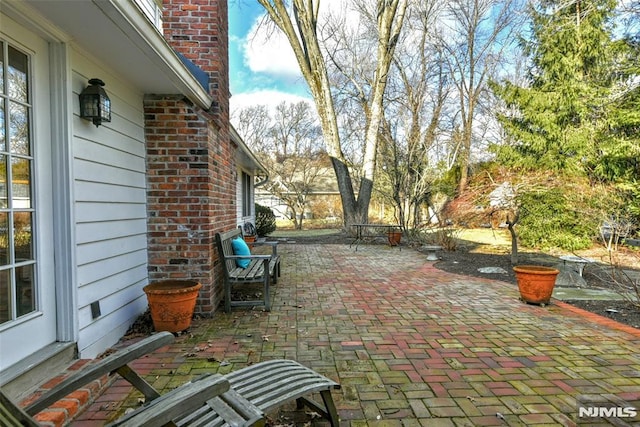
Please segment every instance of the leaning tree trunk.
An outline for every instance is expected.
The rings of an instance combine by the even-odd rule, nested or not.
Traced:
[[[362,179],[360,186],[360,190],[356,199],[352,181],[348,166],[342,161],[334,157],[331,157],[332,164],[335,172],[339,189],[343,210],[343,224],[348,232],[353,224],[368,223],[368,209],[373,187],[373,183],[369,180]]]

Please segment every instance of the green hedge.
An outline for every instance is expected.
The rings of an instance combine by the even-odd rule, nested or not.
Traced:
[[[261,205],[256,203],[255,205],[256,223],[256,228],[258,236],[262,237],[266,236],[276,230],[276,218],[274,213],[272,209]]]
[[[597,219],[591,217],[575,207],[580,206],[571,201],[559,188],[553,188],[546,191],[524,193],[520,197],[521,218],[519,224],[519,234],[520,242],[525,246],[535,248],[559,248],[570,251],[588,248],[592,244],[599,225]]]

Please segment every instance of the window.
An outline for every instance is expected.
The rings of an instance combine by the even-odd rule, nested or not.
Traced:
[[[252,212],[251,206],[252,200],[252,195],[251,176],[243,171],[241,176],[242,184],[242,215],[245,217],[250,216]]]
[[[30,102],[30,59],[26,54],[0,40],[0,324],[10,321],[36,310],[36,301],[34,277],[35,267],[34,233],[33,176],[33,162],[31,134],[31,122],[32,106]]]

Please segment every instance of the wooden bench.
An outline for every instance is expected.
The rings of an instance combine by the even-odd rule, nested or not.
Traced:
[[[226,232],[216,234],[216,242],[224,274],[224,296],[225,311],[230,312],[232,306],[253,306],[262,304],[268,312],[271,308],[269,287],[271,281],[276,285],[280,272],[280,258],[277,253],[277,242],[253,242],[253,246],[266,245],[271,247],[271,254],[265,255],[234,255],[231,241],[243,235],[240,228]],[[231,296],[232,286],[236,284],[248,284],[251,283],[263,283],[263,300],[247,300],[233,301]],[[236,259],[250,259],[249,267],[244,268],[237,266]]]
[[[32,416],[81,387],[109,373],[119,373],[145,396],[146,402],[143,406],[119,419],[108,426],[140,427],[204,425],[211,426],[264,426],[266,421],[265,412],[275,409],[290,401],[296,400],[300,409],[305,404],[328,420],[334,427],[340,424],[330,390],[340,388],[339,384],[294,361],[281,359],[263,362],[240,369],[223,376],[207,374],[191,382],[185,384],[161,396],[154,388],[127,365],[148,353],[171,343],[174,339],[173,333],[161,332],[138,342],[76,372],[46,392],[24,409],[17,406],[0,391],[0,423],[3,427],[38,426]],[[306,396],[316,392],[320,394],[323,405]]]

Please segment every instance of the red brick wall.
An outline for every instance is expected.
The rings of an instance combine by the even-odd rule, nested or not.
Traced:
[[[164,23],[165,37],[174,48],[210,75],[209,90],[215,100],[213,109],[205,111],[191,104],[180,95],[150,96],[145,97],[145,125],[148,179],[147,189],[149,280],[179,279],[196,280],[203,284],[195,311],[204,315],[212,314],[222,298],[222,275],[215,247],[215,233],[236,227],[235,148],[230,141],[229,122],[227,7],[225,0],[164,0]]]

